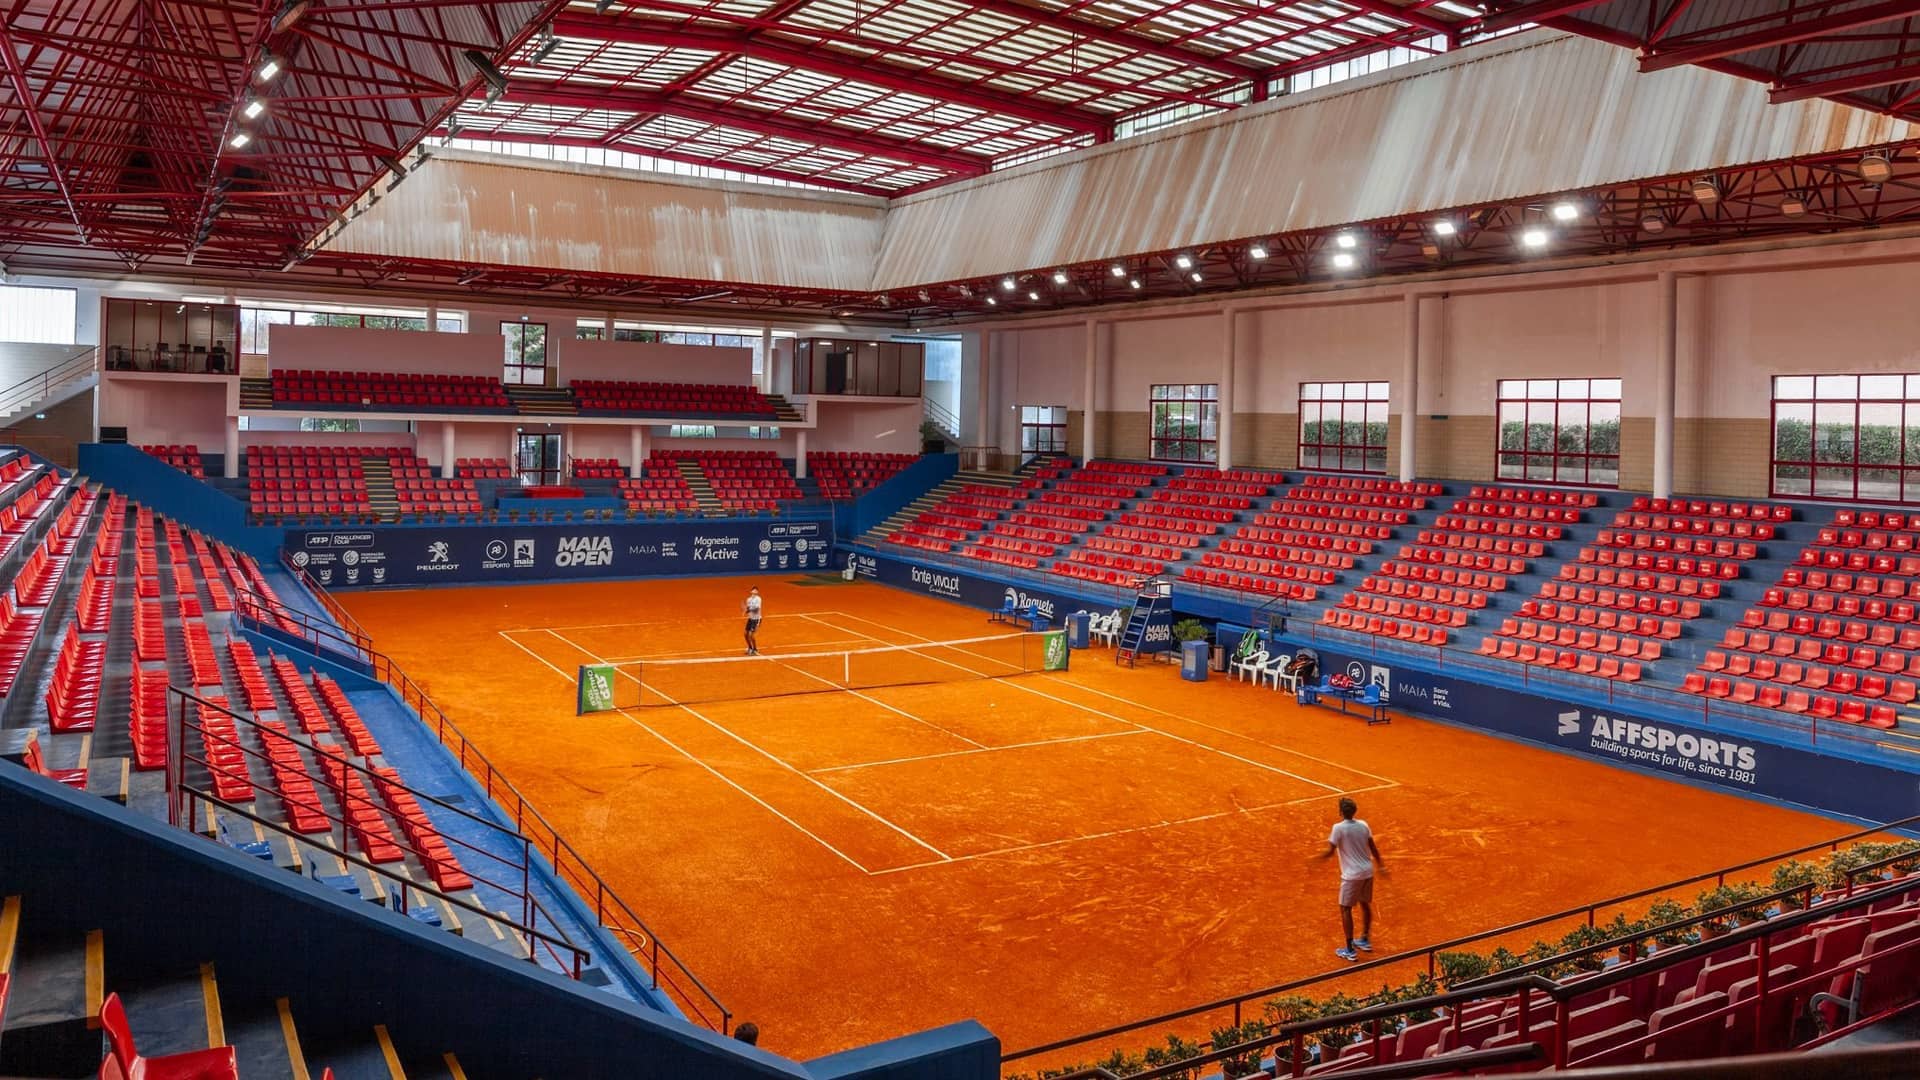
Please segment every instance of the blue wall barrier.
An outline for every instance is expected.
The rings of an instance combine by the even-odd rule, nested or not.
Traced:
[[[614,522],[538,525],[500,523],[478,526],[409,525],[285,530],[286,556],[328,589],[547,581],[828,569],[832,564],[832,523],[827,520],[757,519],[711,519],[661,522]]]
[[[251,525],[247,520],[247,508],[243,503],[127,444],[95,444],[79,445],[79,472],[124,494],[156,512],[247,552],[264,563],[272,564],[278,559],[283,533],[281,528]]]
[[[1114,601],[1063,590],[1049,590],[987,574],[958,570],[948,566],[925,563],[862,549],[853,549],[841,554],[841,565],[851,558],[857,576],[926,595],[956,601],[986,610],[998,610],[1010,599],[1018,607],[1034,606],[1040,616],[1051,625],[1064,625],[1066,616],[1077,610],[1124,613],[1132,600]],[[1172,647],[1173,608],[1169,607],[1156,611],[1148,627],[1143,653],[1164,651]]]
[[[1288,639],[1288,646],[1312,648],[1320,657],[1322,675],[1344,672],[1361,682],[1379,684],[1392,710],[1417,714],[1665,776],[1877,822],[1895,820],[1920,813],[1920,775],[1888,766],[1766,740],[1746,725],[1714,728],[1637,714],[1633,710],[1595,707],[1440,673],[1407,658],[1357,655],[1321,644]]]
[[[958,454],[931,454],[921,458],[870,491],[847,503],[836,505],[835,516],[838,532],[845,537],[857,537],[883,522],[926,492],[951,477],[958,469]]]
[[[958,1024],[801,1065],[599,991],[273,867],[225,847],[71,790],[12,765],[0,765],[0,895],[23,895],[27,924],[48,935],[103,930],[119,970],[177,970],[207,961],[217,965],[224,998],[263,1001],[287,995],[309,1041],[386,1024],[403,1057],[457,1052],[477,1074],[495,1076],[835,1080],[858,1077],[892,1080],[989,1080],[998,1075],[998,1042],[976,1024]]]

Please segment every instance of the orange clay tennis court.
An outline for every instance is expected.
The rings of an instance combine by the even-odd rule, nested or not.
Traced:
[[[1377,727],[1221,678],[1188,684],[1168,665],[1115,668],[1109,649],[1076,653],[1069,672],[574,715],[575,673],[581,663],[739,654],[742,597],[755,584],[766,598],[760,648],[773,655],[978,637],[991,631],[983,612],[861,581],[765,577],[344,594],[340,601],[740,1018],[759,1023],[768,1048],[802,1058],[975,1016],[1013,1049],[1338,967],[1337,870],[1317,860],[1340,795],[1354,796],[1379,837],[1388,871],[1376,893],[1376,948],[1391,953],[1837,835],[1835,822],[1405,716]]]

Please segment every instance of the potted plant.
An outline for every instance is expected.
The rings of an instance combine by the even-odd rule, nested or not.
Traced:
[[[1399,992],[1399,1000],[1404,1002],[1417,1001],[1437,995],[1441,992],[1441,987],[1432,975],[1422,972],[1411,982],[1402,987]],[[1403,1024],[1410,1025],[1434,1019],[1438,1014],[1433,1008],[1416,1008],[1403,1015]]]
[[[1660,948],[1670,948],[1689,943],[1692,934],[1684,924],[1693,913],[1687,906],[1670,899],[1662,899],[1649,906],[1644,922],[1653,933],[1655,945]]]
[[[1441,980],[1449,989],[1488,975],[1493,969],[1488,957],[1480,953],[1466,952],[1442,952],[1436,957]]]
[[[1605,966],[1604,959],[1593,949],[1614,937],[1604,928],[1599,926],[1579,925],[1565,935],[1555,947],[1562,954],[1574,954],[1571,963],[1577,970],[1588,972],[1601,970]]]
[[[1791,889],[1796,891],[1780,898],[1781,905],[1788,910],[1800,910],[1808,905],[1821,880],[1821,868],[1816,864],[1799,860],[1790,860],[1776,866],[1771,877],[1771,891],[1778,893]]]
[[[1150,1069],[1177,1064],[1199,1056],[1207,1051],[1199,1045],[1185,1040],[1176,1034],[1168,1034],[1165,1047],[1156,1046],[1147,1048],[1145,1052],[1145,1063]],[[1190,1078],[1194,1075],[1192,1069],[1175,1075]]]
[[[1224,1051],[1261,1038],[1267,1035],[1271,1029],[1265,1021],[1255,1018],[1240,1025],[1213,1030],[1210,1037],[1211,1050]],[[1218,1060],[1217,1064],[1224,1080],[1238,1080],[1261,1073],[1263,1050],[1251,1049]]]
[[[1301,995],[1286,995],[1268,1000],[1265,1004],[1265,1010],[1272,1029],[1317,1018],[1320,1014],[1319,1005],[1311,998]],[[1292,1042],[1290,1039],[1274,1045],[1273,1052],[1276,1062],[1290,1064],[1292,1060]]]
[[[1320,1049],[1319,1060],[1323,1063],[1334,1061],[1352,1044],[1359,1029],[1356,1025],[1344,1024],[1322,1029],[1315,1033]],[[1320,1003],[1320,1015],[1322,1019],[1338,1018],[1351,1013],[1361,1007],[1361,1003],[1342,992],[1336,992]]]
[[[922,440],[923,453],[928,454],[944,453],[946,446],[946,437],[940,428],[932,420],[926,420],[919,425],[919,433]]]
[[[1726,933],[1734,922],[1740,905],[1748,898],[1737,885],[1723,883],[1711,889],[1702,891],[1696,898],[1696,910],[1700,914],[1707,917],[1700,927],[1703,938],[1716,938]]]

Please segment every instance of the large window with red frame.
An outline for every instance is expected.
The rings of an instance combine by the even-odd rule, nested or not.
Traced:
[[[1920,504],[1920,374],[1781,376],[1773,378],[1771,490],[1776,496]]]
[[[1310,382],[1300,384],[1299,467],[1306,469],[1382,474],[1386,472],[1390,383],[1380,382]]]
[[[1553,379],[1501,380],[1498,384],[1497,476],[1502,479],[1567,485],[1618,487],[1622,380],[1616,379]]]
[[[1217,462],[1218,414],[1218,384],[1155,384],[1150,387],[1150,457],[1156,460],[1179,462],[1212,463]]]

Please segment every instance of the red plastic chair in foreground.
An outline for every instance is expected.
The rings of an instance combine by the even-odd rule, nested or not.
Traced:
[[[120,1000],[117,993],[108,996],[103,1004],[100,1019],[109,1047],[109,1055],[102,1063],[98,1074],[99,1080],[238,1080],[236,1055],[233,1047],[219,1047],[156,1058],[144,1058],[139,1055]]]

